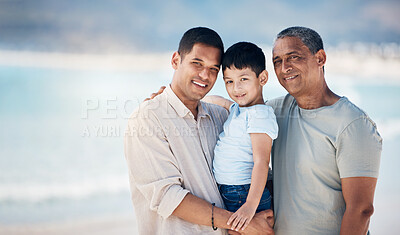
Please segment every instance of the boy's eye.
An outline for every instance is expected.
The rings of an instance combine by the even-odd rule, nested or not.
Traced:
[[[227,81],[224,83],[229,84],[233,83],[231,82],[233,81]]]
[[[202,64],[199,62],[193,61],[192,63],[199,66]]]
[[[241,78],[241,81],[245,81],[249,79],[246,78]]]

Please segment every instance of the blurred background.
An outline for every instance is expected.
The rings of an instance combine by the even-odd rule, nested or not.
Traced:
[[[162,85],[168,85],[173,75],[170,59],[182,35],[187,29],[197,26],[211,27],[221,35],[226,48],[238,41],[250,41],[260,46],[266,54],[270,79],[264,90],[265,100],[286,94],[277,81],[271,64],[271,49],[275,34],[287,27],[297,25],[310,27],[319,32],[324,41],[328,59],[325,67],[328,84],[335,93],[347,97],[369,114],[376,123],[384,141],[380,172],[375,197],[375,212],[371,220],[370,229],[372,234],[399,234],[400,187],[399,182],[400,146],[400,2],[395,0],[312,1],[195,1],[172,0],[168,1],[88,0],[51,1],[47,0],[0,0],[0,234],[136,234],[136,220],[130,197],[127,169],[123,151],[123,137],[129,115],[139,103]],[[211,93],[228,97],[220,76]]]

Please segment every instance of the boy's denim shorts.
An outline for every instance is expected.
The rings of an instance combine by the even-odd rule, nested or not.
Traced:
[[[218,187],[226,208],[229,211],[234,212],[240,208],[246,201],[248,193],[250,188],[250,184],[242,185],[224,185],[218,184]],[[270,193],[266,186],[262,195],[261,199],[256,212],[259,212],[263,210],[270,209],[271,209],[271,204],[272,198]]]

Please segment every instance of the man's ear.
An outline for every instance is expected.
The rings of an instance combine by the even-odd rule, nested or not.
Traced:
[[[267,83],[268,79],[268,72],[265,70],[263,70],[259,75],[259,77],[258,77],[260,81],[260,85],[263,86]]]
[[[178,70],[177,69],[181,61],[181,57],[178,51],[177,51],[173,53],[171,61],[171,64],[174,70]]]
[[[321,49],[317,52],[316,52],[315,56],[317,60],[318,65],[321,67],[323,67],[325,65],[326,61],[326,54],[324,50],[322,49]]]

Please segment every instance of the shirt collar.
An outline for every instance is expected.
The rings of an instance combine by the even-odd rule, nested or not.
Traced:
[[[168,85],[165,90],[165,91],[167,95],[167,100],[169,104],[173,107],[176,112],[180,117],[184,117],[192,112],[190,112],[190,111],[182,102],[176,95],[169,85]]]
[[[165,90],[167,97],[168,103],[173,107],[176,112],[180,117],[184,117],[187,115],[191,115],[191,112],[183,103],[177,96],[169,85],[168,85]],[[202,117],[209,116],[207,107],[206,106],[201,100],[198,104],[198,118]]]

